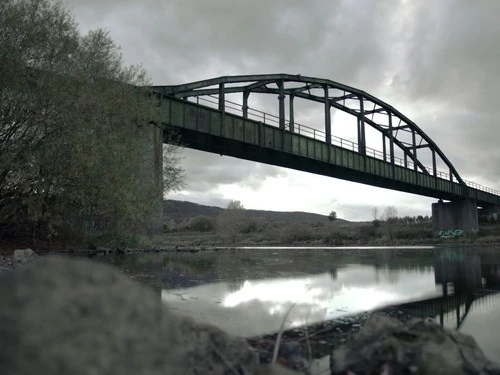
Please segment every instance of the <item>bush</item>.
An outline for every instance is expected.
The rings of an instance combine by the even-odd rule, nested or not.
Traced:
[[[263,225],[255,220],[248,220],[250,221],[245,221],[242,225],[239,233],[246,234],[257,232],[261,232],[263,228]]]
[[[215,231],[216,226],[214,220],[206,216],[200,215],[199,215],[190,220],[188,224],[188,228],[193,231],[200,232],[210,232]]]
[[[315,238],[311,229],[312,228],[299,224],[294,224],[287,228],[282,235],[282,242],[287,243],[292,243],[309,241]]]
[[[323,242],[325,245],[336,246],[343,246],[345,242],[351,239],[352,238],[348,235],[344,233],[335,231],[332,231],[323,237]]]
[[[374,237],[377,235],[377,227],[376,227],[372,225],[366,225],[359,228],[359,233],[361,237],[361,238]]]
[[[398,228],[394,230],[393,237],[396,239],[426,239],[433,238],[434,234],[431,228],[425,227],[416,226],[414,227],[410,226],[408,227]]]

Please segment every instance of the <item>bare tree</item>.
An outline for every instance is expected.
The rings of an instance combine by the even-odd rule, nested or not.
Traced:
[[[379,216],[379,208],[375,206],[375,207],[372,208],[372,215],[373,221],[377,221]]]
[[[226,209],[220,213],[217,219],[217,225],[218,231],[224,235],[230,243],[235,243],[238,236],[241,232],[246,223],[245,209],[242,203],[238,200],[232,200],[228,205]]]
[[[391,241],[394,239],[394,227],[396,223],[397,219],[397,209],[393,206],[387,206],[384,211],[383,215],[384,221],[385,219],[386,223],[387,232]]]
[[[392,221],[392,222],[396,220],[397,216],[397,210],[395,206],[387,206],[384,211],[383,215],[383,219],[388,222]]]

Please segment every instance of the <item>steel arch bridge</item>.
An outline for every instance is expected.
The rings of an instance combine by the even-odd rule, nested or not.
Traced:
[[[287,74],[225,76],[174,86],[152,86],[153,91],[161,94],[162,124],[166,129],[174,129],[181,134],[184,144],[189,147],[311,172],[353,181],[452,201],[466,199],[475,201],[479,206],[500,205],[499,192],[462,179],[456,168],[432,139],[412,121],[389,104],[361,90],[331,80]],[[294,107],[297,98],[322,104],[323,110],[323,130],[302,125],[295,121]],[[344,140],[332,134],[332,108],[352,116],[356,124],[357,143]],[[270,115],[249,107],[249,97],[257,94],[271,94],[277,96],[277,114]],[[380,136],[380,144],[375,148],[367,147],[366,127],[376,130]],[[239,103],[229,102],[225,96],[241,94]],[[445,173],[438,171],[438,165],[447,168]]]

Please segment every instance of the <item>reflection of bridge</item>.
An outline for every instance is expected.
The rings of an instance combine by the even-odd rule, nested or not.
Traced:
[[[443,296],[419,301],[415,301],[393,306],[392,308],[403,311],[414,317],[424,318],[429,317],[434,318],[438,317],[441,325],[444,325],[444,317],[451,312],[456,312],[456,324],[455,326],[458,330],[469,313],[473,303],[481,305],[500,300],[500,296],[499,291],[483,289],[480,289],[475,291],[455,293],[451,295]]]
[[[477,255],[472,251],[464,249],[440,249],[435,251],[434,267],[435,283],[441,286],[442,295],[418,300],[409,301],[376,309],[375,311],[390,311],[394,312],[400,310],[406,316],[425,318],[437,318],[442,326],[445,322],[445,317],[450,317],[450,313],[454,313],[455,329],[459,328],[472,310],[500,301],[500,266],[498,262],[498,256],[486,254]],[[330,327],[327,332],[334,331]],[[311,327],[317,326],[315,322]],[[294,327],[292,331],[298,328]]]
[[[477,306],[490,303],[500,299],[500,279],[499,266],[494,259],[489,259],[485,256],[476,255],[463,249],[443,249],[435,252],[434,272],[436,285],[441,285],[442,295],[438,297],[403,303],[390,307],[401,310],[412,316],[424,318],[429,317],[433,318],[438,317],[442,326],[446,315],[455,311],[455,328],[459,328],[469,313],[473,304]]]
[[[298,75],[275,74],[265,75],[222,77],[176,86],[154,86],[154,90],[161,94],[161,107],[164,130],[173,130],[181,135],[183,144],[192,148],[285,167],[391,189],[453,201],[433,205],[433,216],[436,220],[436,229],[460,228],[468,231],[477,227],[477,205],[487,207],[500,205],[499,192],[463,180],[455,168],[436,144],[413,122],[388,104],[360,90],[328,80],[306,77]],[[322,104],[323,125],[308,127],[295,122],[296,98]],[[332,135],[332,108],[348,114],[356,130],[356,143]],[[272,94],[278,97],[278,114],[274,116],[249,108],[250,94]],[[226,95],[241,94],[241,105],[226,101]],[[447,169],[445,173],[439,171],[438,167]],[[288,107],[288,118],[284,115]]]

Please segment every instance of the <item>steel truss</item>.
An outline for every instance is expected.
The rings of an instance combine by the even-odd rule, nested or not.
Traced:
[[[225,94],[242,93],[242,109],[243,117],[248,118],[248,99],[251,94],[276,94],[278,98],[279,127],[285,130],[287,125],[289,131],[294,132],[294,98],[300,98],[324,104],[325,141],[331,144],[331,108],[335,108],[355,117],[357,122],[358,153],[366,155],[366,145],[365,128],[366,124],[381,133],[383,159],[395,165],[395,155],[394,150],[396,146],[403,152],[405,166],[408,167],[408,160],[412,160],[413,170],[438,177],[438,172],[436,166],[439,157],[449,170],[448,178],[466,187],[466,184],[452,164],[436,144],[412,121],[387,103],[363,91],[334,81],[298,75],[280,74],[226,76],[174,86],[153,86],[154,90],[163,94],[184,99],[192,97],[212,96],[218,95],[218,110],[225,112]],[[428,148],[432,155],[432,171],[428,170],[418,158],[418,150]],[[287,96],[289,101],[289,116],[287,121],[285,116],[285,100]],[[411,143],[404,139],[404,135],[411,135]]]

